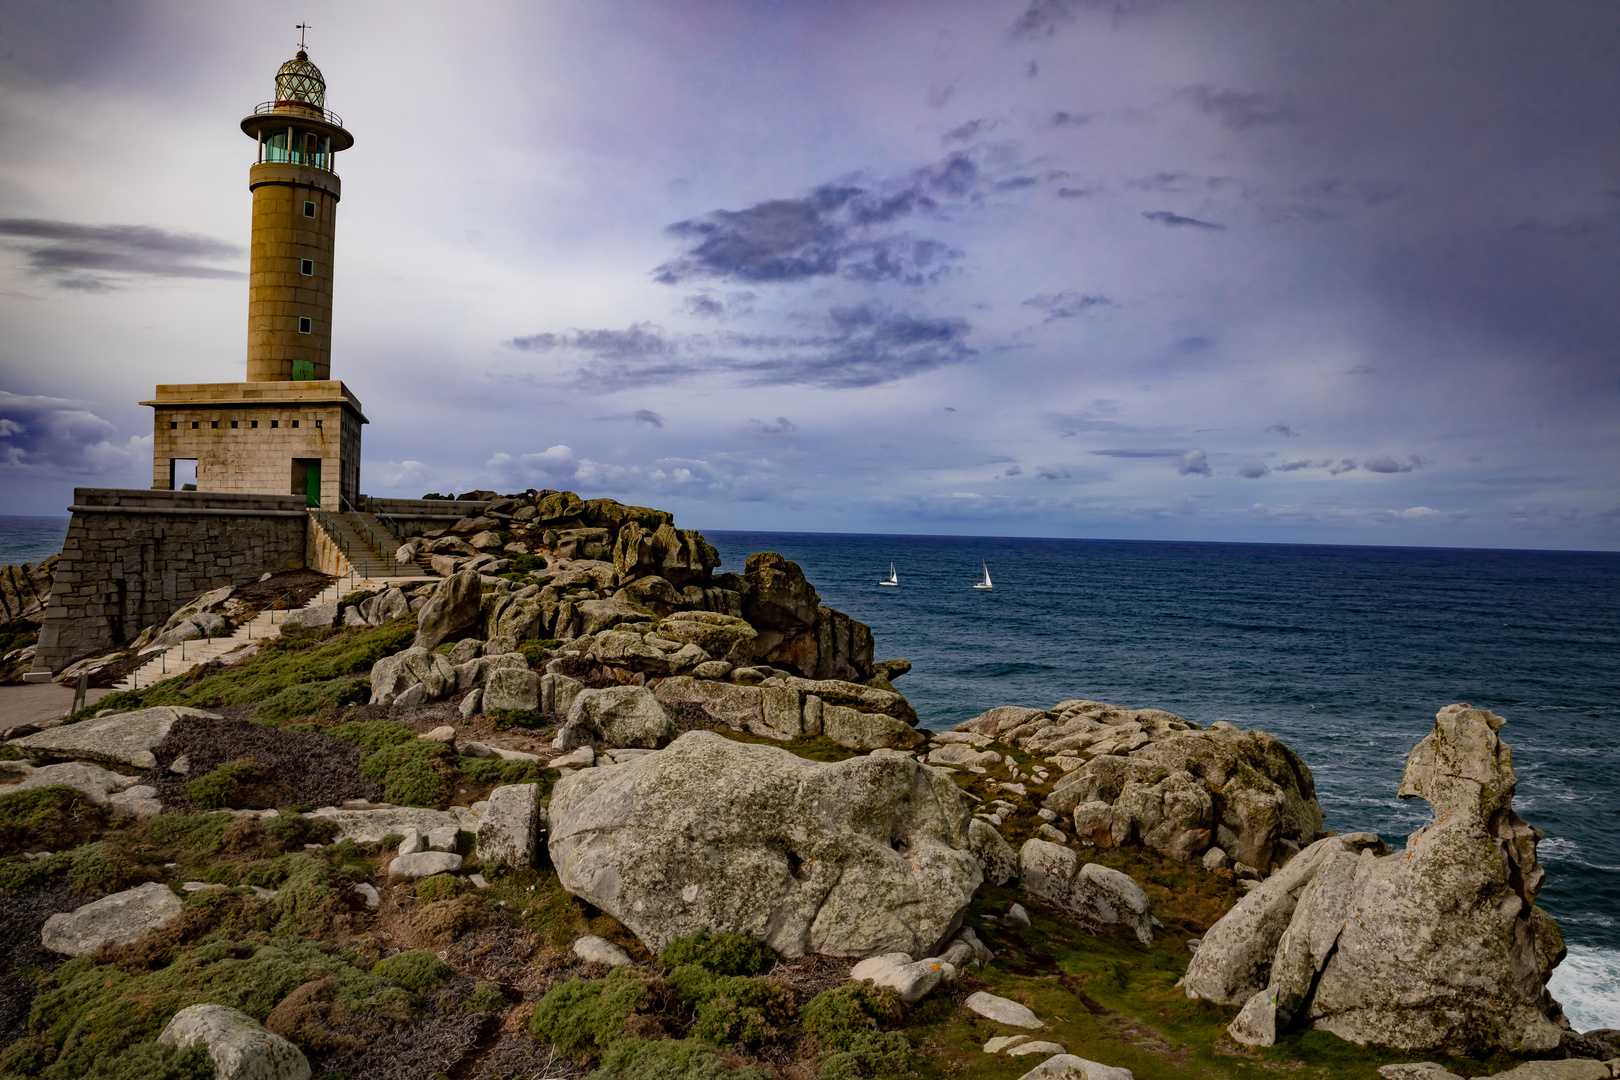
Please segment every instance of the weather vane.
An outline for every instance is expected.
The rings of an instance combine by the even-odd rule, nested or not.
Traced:
[[[307,29],[312,28],[311,24],[302,24],[296,24],[295,28],[300,29],[300,49],[303,50],[307,48],[305,41],[305,33]]]

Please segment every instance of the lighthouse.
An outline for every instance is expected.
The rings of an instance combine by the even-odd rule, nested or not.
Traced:
[[[160,384],[148,405],[154,409],[153,488],[242,493],[305,495],[307,504],[337,511],[358,501],[361,427],[366,421],[360,403],[344,383],[331,377],[336,221],[342,190],[335,157],[353,146],[354,138],[326,105],[326,79],[301,45],[295,56],[277,69],[274,95],[239,122],[256,147],[247,183],[252,197],[246,371],[243,383]]]

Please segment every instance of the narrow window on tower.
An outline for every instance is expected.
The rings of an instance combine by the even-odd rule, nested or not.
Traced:
[[[172,420],[170,424],[170,429],[174,430],[178,428],[178,423]]]
[[[315,427],[318,429],[322,428],[324,422],[320,419],[316,419],[315,423]]]
[[[279,420],[274,419],[270,421],[271,427],[273,429],[279,428]]]
[[[231,420],[231,429],[237,429],[239,424],[238,420]]]
[[[219,426],[219,421],[215,420],[211,422],[211,428],[216,430]]]
[[[252,429],[257,429],[259,425],[259,421],[254,420],[250,422]]]
[[[299,333],[308,334],[312,332],[312,318],[308,317],[300,317],[298,321]]]
[[[300,421],[296,419],[292,420],[291,425],[294,428],[299,428],[300,424]]]
[[[303,201],[303,213],[305,217],[312,218],[316,217],[316,204],[312,201]]]
[[[190,423],[192,429],[199,429],[199,422],[194,421]]]
[[[314,272],[314,263],[312,259],[301,259],[301,274],[304,276],[313,276]]]

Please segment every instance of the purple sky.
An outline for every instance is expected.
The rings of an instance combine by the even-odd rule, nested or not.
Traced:
[[[333,367],[369,414],[361,487],[373,495],[554,486],[672,509],[687,527],[1620,549],[1620,6],[1605,2],[923,2],[422,4],[5,3],[0,23],[0,504],[2,513],[61,513],[74,485],[145,486],[154,383],[242,379],[251,142],[236,128],[296,46],[299,19],[356,146],[342,155]]]

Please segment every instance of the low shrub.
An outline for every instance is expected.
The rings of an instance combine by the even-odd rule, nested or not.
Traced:
[[[148,842],[168,853],[173,860],[184,860],[207,858],[221,852],[225,832],[237,819],[226,813],[191,815],[176,813],[167,813],[149,820],[145,828],[145,837]]]
[[[393,804],[444,809],[454,788],[453,754],[444,743],[414,738],[410,741],[387,745],[363,756],[360,765],[362,774],[384,786],[384,800]]]
[[[560,646],[561,642],[555,639],[531,639],[520,643],[518,649],[525,657],[531,668],[540,669],[550,654]]]
[[[481,1012],[495,1012],[505,1008],[509,1003],[498,986],[489,982],[479,982],[473,991],[463,1003],[463,1008],[468,1011]]]
[[[373,967],[372,974],[401,986],[415,993],[420,993],[442,984],[452,973],[451,968],[432,953],[421,950],[408,950],[380,960]]]
[[[456,876],[446,873],[432,875],[418,882],[414,890],[416,898],[428,903],[454,898],[460,891],[460,881]]]
[[[507,730],[514,727],[532,729],[546,726],[550,722],[546,714],[530,710],[497,709],[486,709],[483,714],[492,721],[497,730]]]
[[[307,717],[329,715],[346,705],[366,703],[370,695],[370,683],[368,677],[354,677],[308,683],[289,687],[264,700],[253,712],[252,719],[260,723],[280,724]]]
[[[801,1029],[816,1038],[822,1060],[821,1080],[843,1080],[900,1075],[908,1071],[911,1049],[909,1041],[901,1032],[881,1030],[902,1023],[904,1011],[896,993],[890,988],[877,988],[865,982],[851,983],[818,994],[801,1009]]]
[[[60,851],[99,837],[107,831],[109,815],[106,810],[93,804],[82,792],[68,786],[53,786],[0,794],[0,856],[45,850]]]
[[[216,1073],[204,1042],[196,1042],[182,1049],[175,1049],[152,1042],[138,1044],[122,1052],[98,1056],[84,1075],[84,1080],[214,1080]]]
[[[6,1059],[6,1070],[47,1080],[77,1080],[91,1074],[99,1058],[116,1062],[138,1044],[152,1041],[176,1011],[193,1004],[210,1003],[231,1006],[262,1022],[278,1002],[302,984],[315,978],[330,977],[344,1006],[357,1014],[384,1009],[402,1010],[409,996],[355,965],[351,957],[314,942],[287,938],[267,945],[228,931],[221,931],[158,970],[134,975],[119,967],[98,965],[90,956],[71,960],[49,975],[42,976],[30,1017],[30,1031],[41,1052],[30,1069]]]
[[[529,1034],[569,1054],[600,1053],[628,1035],[646,1035],[662,1029],[661,1017],[674,1012],[678,1002],[667,983],[659,976],[632,966],[616,967],[606,978],[593,980],[572,979],[551,989],[536,1005],[528,1023]]]
[[[455,762],[456,771],[467,780],[477,784],[514,784],[542,781],[546,771],[545,763],[495,758],[480,758],[458,757]],[[540,792],[543,798],[548,787]]]
[[[325,729],[322,734],[362,747],[367,750],[375,751],[387,746],[409,742],[418,738],[417,732],[402,722],[387,720],[373,720],[346,723]]]
[[[757,1065],[732,1070],[708,1047],[694,1040],[666,1040],[624,1039],[615,1043],[604,1057],[599,1067],[586,1080],[768,1080],[770,1073]]]
[[[139,865],[108,841],[102,841],[81,846],[67,854],[67,878],[71,887],[80,893],[97,894],[116,892],[159,877],[157,870]]]
[[[18,856],[0,860],[0,896],[31,889],[66,871],[68,867],[68,857],[62,853],[56,853],[44,858],[29,859]]]
[[[210,772],[186,783],[184,789],[186,799],[197,809],[205,811],[227,809],[267,809],[275,804],[274,781],[253,759],[242,759],[223,764]]]
[[[696,964],[718,975],[737,976],[754,975],[768,970],[775,964],[775,954],[769,947],[749,936],[735,933],[710,934],[706,927],[694,934],[675,938],[662,950],[661,959],[672,967]]]
[[[909,1073],[912,1054],[909,1040],[900,1032],[865,1032],[850,1037],[840,1049],[827,1056],[822,1062],[819,1074],[820,1080],[864,1080],[870,1078],[901,1076]]]
[[[781,1029],[794,1022],[796,1011],[792,992],[780,982],[766,978],[717,974],[697,964],[686,964],[676,968],[666,977],[681,1001],[695,1012],[694,1035],[705,1041],[722,1045],[735,1044],[757,1047],[780,1038]]]

